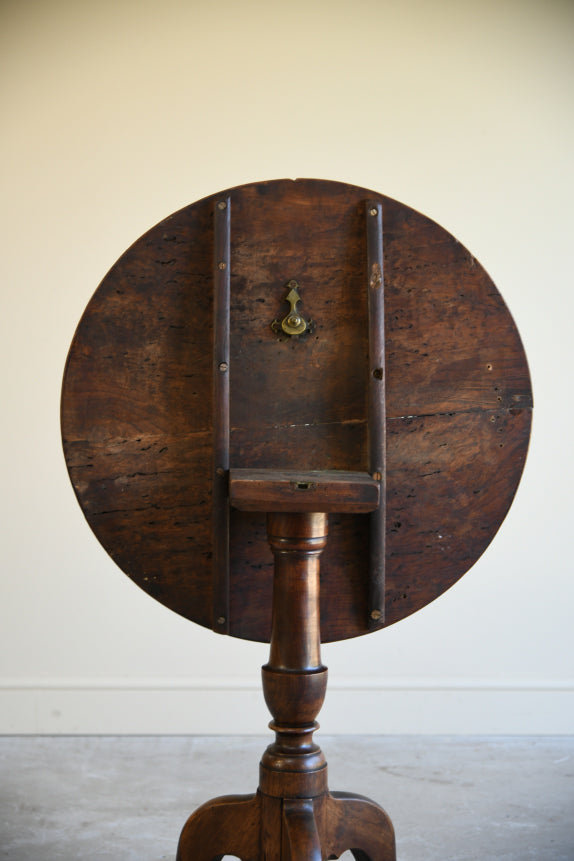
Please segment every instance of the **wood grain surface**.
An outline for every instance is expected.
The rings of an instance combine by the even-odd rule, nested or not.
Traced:
[[[441,226],[397,201],[355,186],[316,180],[280,180],[234,188],[188,206],[155,226],[127,251],[104,278],[85,311],[72,342],[63,382],[62,427],[65,457],[78,501],[95,535],[118,566],[153,597],[194,622],[214,628],[212,497],[214,462],[213,360],[214,212],[218,200],[230,200],[229,466],[233,469],[368,472],[369,335],[367,282],[366,200],[381,204],[384,236],[386,460],[386,626],[400,620],[438,597],[472,566],[494,537],[511,503],[523,469],[530,431],[532,400],[528,368],[518,332],[499,292],[475,258]],[[330,514],[329,539],[321,563],[321,636],[326,642],[369,632],[369,514]],[[266,539],[264,513],[231,509],[228,614],[225,625],[233,637],[269,641],[273,561]],[[301,316],[314,321],[314,331],[297,337],[277,334],[270,325],[288,312],[286,285],[291,278],[299,282]]]

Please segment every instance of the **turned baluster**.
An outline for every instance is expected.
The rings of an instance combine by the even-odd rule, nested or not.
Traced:
[[[318,726],[315,719],[323,703],[327,682],[327,669],[321,664],[320,649],[319,587],[319,558],[327,539],[327,515],[323,513],[270,513],[268,517],[268,540],[275,558],[271,645],[269,661],[262,669],[264,697],[274,720],[270,725],[276,734],[276,740],[266,750],[261,763],[260,790],[266,794],[279,797],[312,797],[326,791],[326,762],[321,750],[313,741],[313,733]]]

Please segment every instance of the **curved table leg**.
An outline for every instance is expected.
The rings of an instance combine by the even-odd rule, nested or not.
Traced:
[[[327,799],[325,815],[324,850],[326,859],[338,859],[343,852],[350,850],[357,861],[396,861],[395,837],[392,822],[382,807],[365,797],[351,793],[335,792]]]
[[[177,853],[177,861],[220,861],[227,855],[234,855],[244,861],[259,861],[260,833],[260,804],[257,794],[243,796],[224,796],[213,799],[200,807],[189,817],[181,833]]]
[[[314,813],[313,799],[302,799],[300,800],[285,800],[283,807],[284,841],[288,850],[287,858],[291,861],[322,861],[322,856],[321,844]]]

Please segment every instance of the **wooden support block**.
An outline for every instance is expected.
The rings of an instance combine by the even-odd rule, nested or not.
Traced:
[[[244,511],[281,512],[330,512],[367,513],[378,509],[380,494],[379,483],[366,473],[358,473],[342,471],[278,471],[263,469],[230,469],[229,492],[231,506]]]

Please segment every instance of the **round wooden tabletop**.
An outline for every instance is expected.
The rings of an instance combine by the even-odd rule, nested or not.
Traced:
[[[230,201],[230,220],[229,453],[230,467],[241,469],[368,471],[369,324],[365,201],[382,207],[386,426],[386,626],[400,620],[437,598],[472,566],[491,541],[508,511],[523,470],[530,432],[532,399],[528,367],[518,332],[499,292],[477,260],[443,228],[402,203],[361,188],[319,180],[281,180],[242,186],[193,203],[156,225],[123,254],[101,283],[82,316],[70,350],[63,383],[62,422],[65,458],[78,501],[95,535],[118,566],[153,598],[198,624],[212,627],[214,602],[212,506],[214,427],[213,365],[214,213],[220,200]],[[331,514],[330,539],[321,559],[321,634],[325,642],[367,633],[369,514]],[[270,640],[272,564],[262,513],[231,509],[229,527],[229,633],[242,639]],[[295,314],[312,323],[303,335],[290,336],[278,326],[290,311],[286,296],[293,281],[300,297]]]

